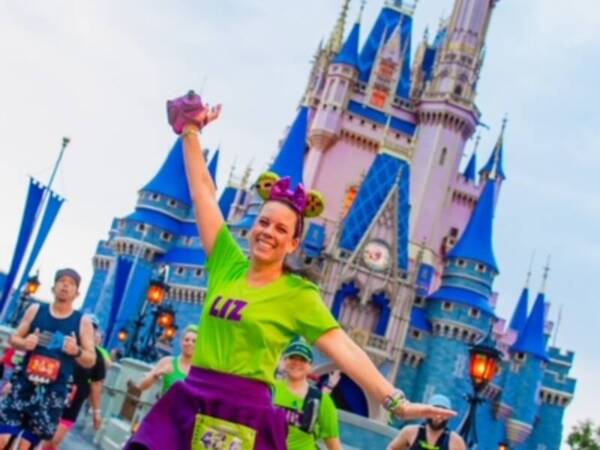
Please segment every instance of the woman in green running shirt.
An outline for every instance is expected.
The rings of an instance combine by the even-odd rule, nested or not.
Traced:
[[[162,384],[161,395],[168,391],[175,382],[184,380],[188,375],[192,362],[197,334],[197,326],[191,325],[185,329],[182,340],[182,353],[178,356],[169,356],[163,357],[151,371],[146,376],[137,387],[142,391],[147,390],[157,382],[162,379]]]
[[[292,186],[290,178],[263,177],[257,189],[265,201],[248,236],[250,250],[247,257],[228,228],[217,201],[216,189],[202,152],[200,130],[219,116],[221,107],[208,108],[195,93],[191,92],[167,104],[169,123],[180,137],[173,151],[183,153],[189,188],[203,249],[208,257],[209,282],[201,318],[202,324],[189,375],[183,383],[177,383],[155,404],[125,448],[129,450],[194,449],[216,448],[266,450],[286,450],[287,428],[285,412],[273,406],[271,390],[275,382],[274,374],[282,352],[294,336],[301,336],[330,358],[340,369],[391,412],[405,419],[433,417],[443,419],[453,417],[456,413],[427,405],[409,402],[379,371],[367,355],[341,328],[323,301],[318,286],[285,270],[284,259],[299,248],[303,235],[304,217],[315,217],[324,203],[316,194],[305,191],[302,185]],[[252,113],[260,113],[260,104]]]

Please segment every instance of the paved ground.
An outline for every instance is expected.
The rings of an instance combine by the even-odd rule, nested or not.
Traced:
[[[64,450],[95,450],[99,448],[92,443],[92,435],[84,434],[82,429],[77,428],[70,434],[68,438],[65,442],[61,447]]]

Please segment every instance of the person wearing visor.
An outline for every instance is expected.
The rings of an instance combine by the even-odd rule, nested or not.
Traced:
[[[275,382],[274,389],[274,403],[285,410],[288,427],[287,449],[292,450],[316,450],[318,441],[322,439],[328,450],[338,450],[342,448],[339,436],[339,426],[337,409],[331,397],[309,383],[308,376],[312,372],[313,353],[311,348],[304,340],[300,339],[291,343],[283,352],[285,377]]]
[[[92,323],[88,317],[83,317],[81,313],[73,308],[73,303],[79,294],[80,276],[75,270],[68,268],[57,271],[52,289],[54,300],[52,304],[36,304],[29,306],[10,340],[10,344],[18,350],[25,351],[25,355],[21,364],[15,371],[11,380],[12,386],[9,394],[0,401],[0,448],[4,448],[12,438],[21,435],[19,449],[33,448],[42,440],[51,440],[56,431],[69,393],[69,385],[76,366],[80,365],[87,368],[93,367],[96,361]]]
[[[96,349],[96,361],[93,367],[88,369],[81,366],[77,365],[74,371],[73,378],[73,382],[70,386],[70,392],[67,401],[67,406],[64,410],[61,417],[58,428],[52,439],[43,443],[42,450],[55,450],[59,449],[67,436],[74,427],[82,407],[87,399],[89,398],[92,410],[93,424],[95,430],[98,431],[102,423],[101,407],[102,397],[102,390],[108,363],[103,353],[100,349],[100,345],[102,341],[102,331],[100,330],[98,318],[94,315],[87,315],[83,316],[89,318],[94,329],[94,337]]]
[[[429,418],[424,424],[418,425],[411,425],[405,426],[394,440],[388,447],[388,450],[466,450],[466,446],[462,437],[448,428],[448,420],[433,419]],[[451,403],[448,397],[440,394],[437,394],[432,396],[429,402],[430,405],[450,410],[452,409]]]

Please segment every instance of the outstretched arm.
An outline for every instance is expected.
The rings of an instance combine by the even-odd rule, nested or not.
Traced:
[[[345,373],[365,390],[383,404],[388,397],[393,395],[395,388],[378,370],[363,350],[340,328],[328,331],[319,338],[316,343],[317,347],[337,364],[341,371]],[[427,405],[405,401],[393,412],[399,417],[407,420],[418,418],[451,418],[456,414],[451,411]]]
[[[224,219],[217,202],[215,185],[209,172],[202,150],[199,128],[195,125],[189,124],[184,127],[182,135],[184,151],[185,166],[191,195],[195,207],[196,221],[198,226],[203,247],[209,256],[211,255],[218,232],[224,224]],[[219,117],[220,107],[209,109],[207,108],[200,113],[197,121],[207,123]]]

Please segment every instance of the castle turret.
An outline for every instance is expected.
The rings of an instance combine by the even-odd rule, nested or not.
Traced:
[[[329,67],[325,81],[325,87],[319,104],[316,108],[309,135],[311,149],[307,156],[306,165],[306,185],[311,188],[314,180],[318,173],[321,159],[323,152],[327,151],[339,137],[342,115],[347,106],[350,94],[358,76],[358,48],[360,28],[360,22],[356,22],[340,52]]]
[[[413,156],[413,176],[411,182],[411,202],[413,209],[411,220],[411,240],[415,246],[424,241],[438,267],[441,262],[442,241],[448,230],[443,230],[438,227],[446,213],[444,205],[449,203],[451,192],[448,188],[454,184],[466,142],[473,133],[479,121],[480,113],[475,104],[475,85],[479,74],[480,58],[495,0],[465,0],[455,2],[451,18],[446,28],[443,45],[434,57],[436,62],[431,79],[416,101],[419,125],[417,133],[418,137]]]
[[[462,174],[465,180],[474,184],[475,184],[477,180],[476,161],[476,152],[473,152],[472,156],[470,157],[469,161]]]
[[[542,290],[538,295],[531,312],[510,351],[510,362],[504,388],[502,403],[508,405],[512,413],[506,422],[507,436],[512,445],[516,447],[528,439],[533,429],[539,411],[540,399],[540,390],[544,375],[544,368],[548,357],[545,331],[546,321],[546,308],[545,295]]]
[[[469,224],[449,256],[441,280],[441,286],[426,299],[427,317],[432,326],[432,333],[429,339],[426,356],[420,367],[414,392],[414,400],[427,401],[429,397],[435,393],[441,393],[451,398],[453,405],[459,411],[459,417],[463,416],[468,406],[464,400],[464,394],[472,389],[468,378],[469,345],[479,342],[488,334],[495,320],[495,315],[492,303],[492,284],[498,272],[498,268],[492,247],[492,237],[496,187],[493,179],[486,183]],[[398,376],[402,377],[402,368]]]

